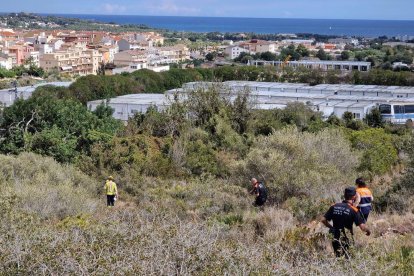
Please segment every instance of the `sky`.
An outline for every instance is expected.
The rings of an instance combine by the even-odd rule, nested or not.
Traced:
[[[414,0],[255,0],[145,0],[63,0],[1,0],[0,12],[25,12],[63,14],[101,14],[134,15],[199,16],[240,17],[279,18],[304,18],[327,19],[371,19],[394,20],[414,20]]]

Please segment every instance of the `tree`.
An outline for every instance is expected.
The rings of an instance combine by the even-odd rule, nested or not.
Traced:
[[[88,153],[92,144],[97,140],[93,137],[103,136],[98,133],[109,136],[113,136],[121,126],[121,123],[108,114],[112,111],[101,106],[96,113],[92,113],[83,105],[79,102],[72,99],[62,98],[65,94],[52,93],[53,91],[43,88],[33,93],[32,97],[27,100],[18,100],[11,106],[4,109],[2,121],[0,127],[5,130],[1,135],[0,150],[5,153],[11,153],[15,154],[24,151],[32,150],[38,153],[49,155],[62,162],[70,162],[76,156],[83,152]],[[91,136],[92,132],[96,133]]]
[[[328,60],[330,59],[328,54],[322,49],[319,49],[316,55],[316,57],[317,57],[321,60]]]
[[[283,60],[287,58],[289,55],[291,58],[291,60],[300,60],[301,56],[296,50],[296,49],[295,45],[292,44],[287,47],[282,49],[280,56],[281,59]]]
[[[346,51],[342,51],[341,54],[341,60],[349,60],[350,56],[350,52],[345,50]]]
[[[210,52],[211,53],[209,53],[205,56],[206,60],[211,61],[213,61],[215,59],[216,55],[215,54]]]
[[[345,124],[349,124],[354,118],[353,114],[352,113],[352,112],[347,111],[343,113],[342,118],[345,122]]]
[[[398,159],[398,155],[394,143],[392,135],[385,132],[385,130],[381,128],[371,128],[365,130],[355,131],[351,133],[350,139],[353,146],[355,148],[363,151],[363,154],[359,169],[361,171],[367,171],[375,175],[381,175],[389,171]]]
[[[381,113],[378,107],[374,108],[366,115],[366,122],[368,126],[375,127],[383,127],[385,122],[384,121],[381,115]]]
[[[364,60],[366,56],[364,52],[360,51],[359,51],[355,53],[355,59],[358,61],[362,61]]]
[[[260,58],[266,61],[273,61],[277,59],[277,58],[276,54],[272,53],[268,51],[267,52],[261,53]]]
[[[234,59],[235,62],[238,62],[247,63],[247,61],[253,59],[251,55],[249,53],[245,52],[241,52],[239,56]]]
[[[302,57],[306,57],[309,56],[309,52],[310,53],[308,49],[302,44],[299,44],[296,50],[296,52],[302,56]]]

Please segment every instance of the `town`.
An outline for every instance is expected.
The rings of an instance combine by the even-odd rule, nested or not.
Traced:
[[[223,35],[205,35],[203,40],[189,37],[173,38],[169,33],[166,38],[161,31],[135,31],[117,32],[93,30],[71,30],[55,23],[34,21],[24,24],[16,29],[10,28],[6,20],[0,23],[0,71],[0,77],[13,77],[30,67],[29,75],[39,77],[55,75],[70,78],[88,75],[105,74],[109,75],[146,69],[158,72],[167,71],[172,67],[177,68],[201,67],[208,68],[226,65],[242,65],[288,67],[303,67],[312,69],[350,71],[354,70],[367,71],[374,67],[395,70],[412,70],[413,52],[414,43],[410,43],[414,37],[408,36],[395,37],[391,39],[343,37],[326,38],[317,36],[304,38],[294,34],[282,34],[272,36],[273,40],[258,39],[250,34],[233,34],[234,40],[228,39]],[[24,28],[28,26],[37,27],[34,29]]]
[[[89,1],[13,0],[0,4],[0,223],[0,275],[414,275],[414,13],[414,1],[307,1],[303,0],[223,1],[153,0]]]

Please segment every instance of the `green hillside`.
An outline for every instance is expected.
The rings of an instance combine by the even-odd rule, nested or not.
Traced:
[[[366,121],[356,121],[349,113],[342,118],[331,117],[325,122],[319,113],[302,104],[289,104],[285,110],[253,110],[249,101],[249,91],[240,94],[234,102],[221,97],[216,89],[193,91],[186,102],[174,103],[168,111],[160,112],[152,108],[145,114],[138,114],[125,125],[111,118],[112,110],[104,105],[91,113],[84,104],[87,100],[128,93],[135,80],[128,76],[81,78],[69,88],[40,87],[29,100],[19,100],[1,111],[0,130],[0,178],[2,189],[0,204],[0,270],[2,275],[50,274],[191,275],[267,275],[271,274],[292,275],[412,275],[414,271],[414,225],[413,142],[411,125],[389,125],[379,119],[377,110],[373,110]],[[356,228],[356,244],[351,261],[334,258],[327,229],[317,222],[331,204],[340,200],[344,187],[353,185],[357,176],[366,177],[374,194],[374,211],[368,224],[373,233],[369,238]],[[269,190],[269,199],[263,211],[252,206],[253,198],[248,192],[251,176],[264,180]],[[113,175],[121,192],[115,208],[105,207],[104,181],[108,175]],[[153,75],[162,79],[158,81],[138,75],[140,83],[163,85],[161,90],[167,88],[165,75]]]

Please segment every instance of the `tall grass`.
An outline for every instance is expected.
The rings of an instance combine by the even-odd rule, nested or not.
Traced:
[[[263,212],[251,206],[252,199],[240,184],[204,175],[200,178],[183,181],[142,178],[140,190],[135,197],[117,202],[118,206],[109,209],[99,202],[96,191],[101,185],[70,166],[61,166],[51,159],[31,154],[23,154],[17,157],[0,156],[1,165],[0,176],[5,192],[0,195],[0,274],[5,275],[169,275],[389,275],[413,275],[414,256],[413,229],[407,226],[413,215],[372,217],[373,236],[367,237],[356,230],[356,246],[352,261],[334,259],[326,229],[317,223],[305,224],[291,212],[280,207],[266,206]],[[406,227],[407,231],[399,233],[392,228]],[[39,181],[43,187],[37,192]],[[121,194],[125,199],[129,196]]]

